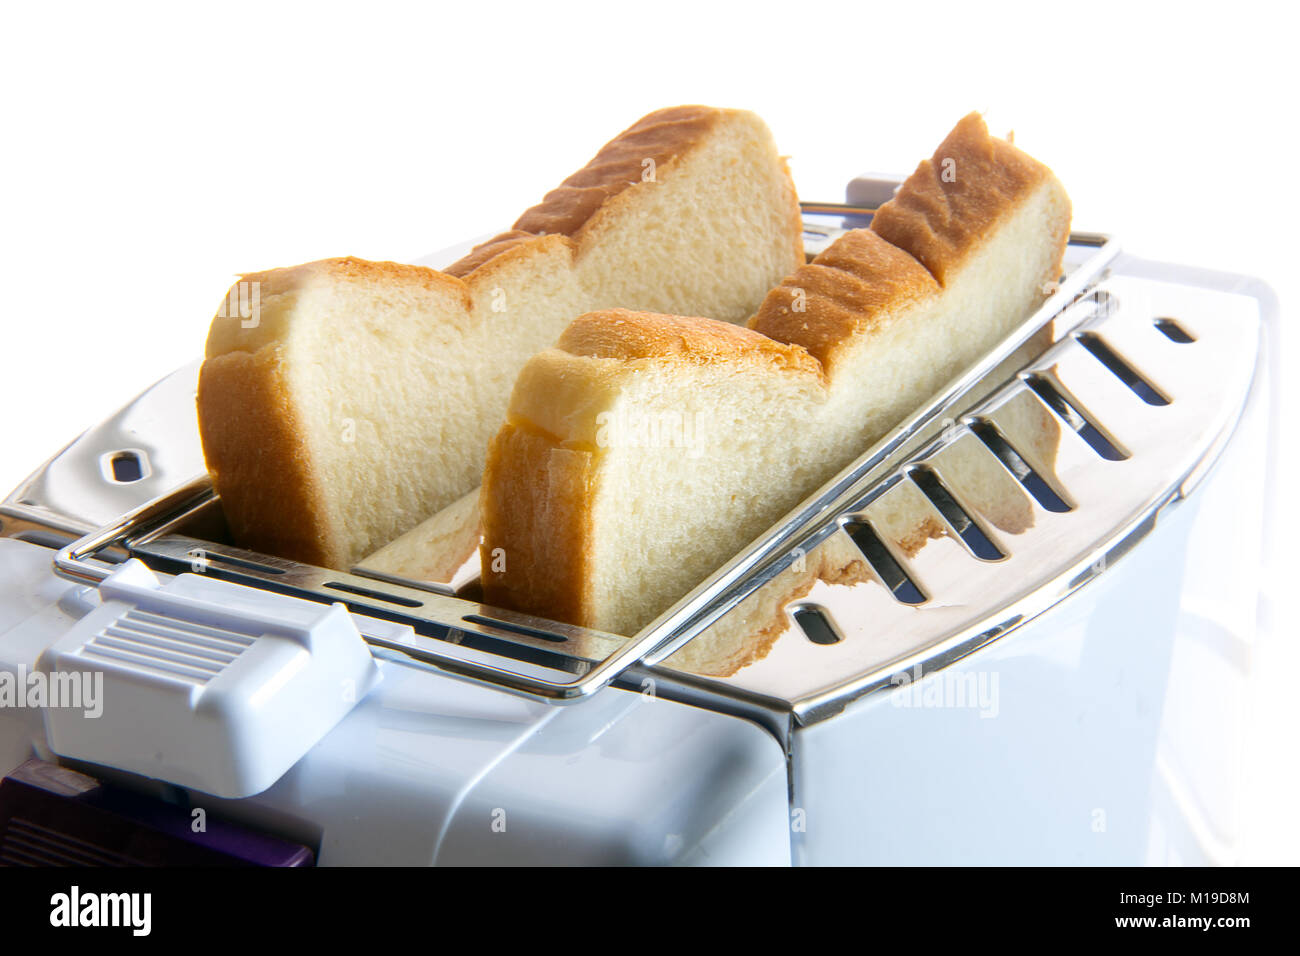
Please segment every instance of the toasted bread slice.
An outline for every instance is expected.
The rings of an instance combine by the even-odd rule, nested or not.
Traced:
[[[482,496],[485,599],[490,603],[628,635],[640,629],[987,351],[1042,302],[1058,280],[1070,222],[1069,199],[1052,172],[1011,145],[990,137],[980,117],[967,116],[876,216],[871,229],[849,233],[774,289],[750,323],[749,333],[708,320],[612,311],[584,315],[549,349],[527,363],[514,389],[506,424],[490,446]]]
[[[803,261],[799,207],[787,169],[762,121],[749,112],[683,106],[649,115],[604,147],[590,163],[521,217],[514,227],[445,270],[340,258],[244,276],[227,300],[256,300],[258,315],[221,314],[212,323],[199,385],[198,410],[204,452],[237,544],[329,568],[345,568],[473,489],[480,481],[487,443],[503,419],[511,386],[527,358],[552,343],[573,316],[614,305],[689,312],[737,322],[751,314],[771,286]]]

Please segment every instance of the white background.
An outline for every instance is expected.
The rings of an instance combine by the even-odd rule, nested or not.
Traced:
[[[1286,6],[1110,3],[1007,5],[925,4],[606,3],[587,9],[555,3],[416,5],[375,3],[8,6],[0,25],[3,335],[0,356],[0,495],[63,444],[164,374],[199,355],[214,308],[237,273],[337,255],[406,260],[505,226],[619,131],[652,108],[689,102],[754,109],[771,125],[805,199],[838,200],[849,177],[866,170],[908,173],[965,111],[982,109],[997,134],[1014,129],[1018,145],[1052,165],[1073,196],[1076,228],[1113,232],[1137,254],[1262,276],[1281,294],[1284,318],[1296,299],[1294,260],[1297,203],[1294,29]],[[1243,860],[1300,863],[1296,807],[1295,625],[1274,613],[1277,634],[1266,655],[1243,784]],[[1270,522],[1279,558],[1261,573],[1275,607],[1287,607],[1295,576],[1295,508],[1281,499]],[[1295,470],[1295,389],[1288,389],[1278,461],[1284,489]]]

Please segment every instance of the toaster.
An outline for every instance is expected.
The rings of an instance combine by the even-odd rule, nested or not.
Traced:
[[[1235,862],[1233,743],[1241,733],[1256,609],[1276,381],[1277,300],[1260,280],[1138,259],[1106,235],[1074,233],[1051,297],[995,349],[638,634],[626,638],[485,606],[472,565],[443,581],[411,581],[358,566],[344,573],[243,550],[232,543],[204,468],[194,409],[198,362],[179,369],[50,458],[0,504],[0,863],[24,865],[226,862],[273,865],[656,864],[1218,864]],[[854,180],[845,203],[803,204],[809,255],[847,229],[864,226],[897,182],[879,177]],[[760,627],[772,642],[764,657],[726,675],[679,665],[687,644]],[[851,549],[868,571],[853,580],[824,580],[807,570],[829,548]],[[888,517],[902,510],[925,517],[925,541],[908,543]]]

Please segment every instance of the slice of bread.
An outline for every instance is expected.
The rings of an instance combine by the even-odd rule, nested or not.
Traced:
[[[761,119],[748,112],[681,106],[649,115],[604,147],[591,162],[522,216],[512,228],[445,270],[340,258],[243,276],[227,301],[257,301],[257,315],[221,314],[213,320],[199,383],[198,412],[205,455],[236,543],[252,549],[327,567],[345,568],[471,490],[480,482],[487,443],[503,419],[510,388],[526,359],[551,343],[570,320],[582,312],[616,305],[697,314],[738,322],[751,315],[771,286],[803,262],[800,211],[789,173]]]
[[[785,345],[752,330],[704,319],[614,310],[581,316],[563,333],[557,346],[532,358],[516,383],[507,420],[491,445],[482,491],[484,593],[487,603],[627,635],[719,565],[719,555],[733,553],[754,525],[754,513],[769,514],[775,502],[791,502],[804,478],[789,443],[792,427],[816,414],[825,401],[826,385],[818,362],[799,346]]]
[[[479,504],[479,488],[474,490],[360,561],[359,567],[417,581],[443,584],[456,591],[480,578],[479,549],[482,538]]]
[[[771,292],[745,331],[707,320],[609,311],[585,315],[568,328],[555,347],[529,361],[516,384],[505,425],[490,448],[480,503],[483,516],[484,593],[486,602],[619,633],[635,633],[987,351],[1042,302],[1058,279],[1071,218],[1068,197],[1049,169],[1008,144],[992,138],[977,114],[963,120],[876,216],[871,229],[849,233]]]

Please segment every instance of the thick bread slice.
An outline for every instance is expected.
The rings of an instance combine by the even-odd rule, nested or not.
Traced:
[[[872,229],[848,234],[773,290],[749,326],[762,336],[725,351],[714,347],[721,333],[715,322],[617,313],[592,314],[575,321],[557,345],[528,363],[516,385],[506,423],[490,450],[482,494],[485,601],[614,632],[633,634],[1000,340],[1042,302],[1058,277],[1069,228],[1070,202],[1051,171],[1011,146],[991,138],[978,115],[966,118],[877,215]],[[675,447],[660,424],[674,415],[690,439]],[[494,572],[487,557],[500,550],[506,570]],[[606,441],[594,439],[603,420]]]
[[[737,322],[749,316],[772,285],[803,261],[799,209],[788,171],[761,119],[748,112],[681,106],[649,115],[602,149],[591,163],[520,218],[513,230],[487,243],[445,271],[340,258],[241,277],[243,299],[260,298],[258,316],[220,315],[212,322],[199,387],[199,419],[205,454],[236,542],[246,547],[328,567],[345,568],[474,488],[480,481],[487,442],[502,420],[512,383],[528,357],[551,343],[574,315],[612,305],[685,311]]]
[[[631,633],[641,622],[646,607],[661,607],[681,593],[684,582],[697,581],[717,566],[718,540],[730,541],[755,509],[768,510],[772,494],[765,482],[748,481],[755,460],[770,452],[774,489],[787,485],[783,437],[790,429],[790,415],[810,414],[825,401],[826,389],[819,365],[807,352],[739,327],[709,320],[614,310],[583,315],[569,326],[557,345],[528,362],[516,385],[505,425],[492,442],[481,495],[485,597],[491,603],[619,633]]]
[[[1004,141],[991,137],[978,113],[963,117],[930,160],[923,161],[895,196],[877,212],[869,230],[849,232],[813,262],[799,268],[768,295],[749,326],[779,341],[805,346],[824,365],[833,390],[832,418],[861,423],[855,442],[862,451],[1004,337],[1048,296],[1059,278],[1071,215],[1069,197],[1050,169]],[[827,456],[826,475],[834,474],[846,459],[835,451],[845,439],[839,428],[809,434],[804,443],[809,454]]]

